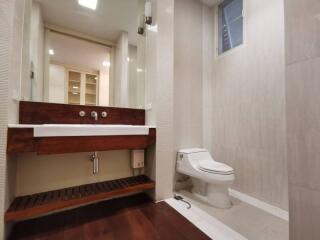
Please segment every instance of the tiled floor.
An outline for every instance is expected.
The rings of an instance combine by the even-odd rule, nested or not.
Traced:
[[[192,208],[189,210],[186,209],[186,204],[172,200],[166,201],[188,219],[194,223],[199,228],[205,232],[208,236],[217,240],[241,240],[245,239],[252,240],[289,240],[289,229],[288,222],[263,211],[257,208],[242,202],[236,199],[232,199],[233,203],[233,207],[227,210],[217,209],[212,207],[198,199],[189,192],[184,191],[179,193],[181,195],[192,204]]]

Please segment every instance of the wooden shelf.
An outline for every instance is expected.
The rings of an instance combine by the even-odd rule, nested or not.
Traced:
[[[96,85],[96,83],[90,82],[86,82],[87,85]]]
[[[120,196],[124,194],[135,193],[154,188],[156,183],[143,175],[140,176],[132,177],[121,179],[78,186],[58,190],[19,197],[15,198],[5,215],[5,221],[14,221],[37,217],[45,214],[49,214],[55,211],[62,210],[72,207],[77,207],[97,202],[113,197]]]
[[[80,80],[71,80],[70,78],[69,82],[72,83],[80,83]]]

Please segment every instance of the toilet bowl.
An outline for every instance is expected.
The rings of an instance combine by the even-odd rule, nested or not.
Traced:
[[[193,186],[192,192],[198,197],[205,201],[209,204],[215,207],[220,208],[231,208],[231,201],[229,195],[228,189],[232,184],[235,178],[234,175],[234,170],[229,166],[225,164],[215,161],[207,150],[205,149],[192,148],[194,149],[183,149],[178,151],[177,158],[177,172],[190,176],[192,180]]]

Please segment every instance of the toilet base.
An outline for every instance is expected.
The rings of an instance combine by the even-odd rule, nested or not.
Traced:
[[[231,202],[227,186],[208,183],[203,182],[200,180],[196,179],[192,179],[193,186],[192,193],[196,196],[210,205],[214,207],[223,209],[227,209],[232,207],[232,202]]]

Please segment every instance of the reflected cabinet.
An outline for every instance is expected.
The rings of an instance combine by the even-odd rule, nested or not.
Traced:
[[[99,72],[88,72],[70,69],[68,69],[67,72],[67,96],[66,96],[68,104],[93,106],[98,105],[98,92],[99,76]]]

